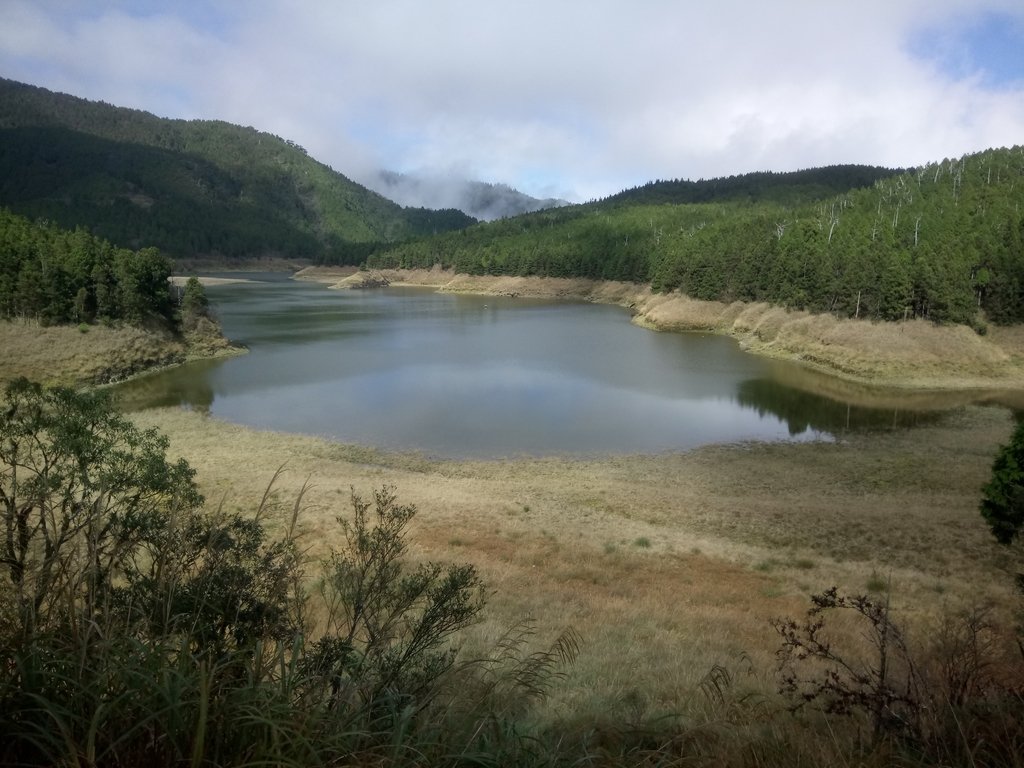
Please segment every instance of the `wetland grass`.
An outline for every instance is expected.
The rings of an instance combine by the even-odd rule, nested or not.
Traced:
[[[1008,627],[1016,602],[999,550],[976,510],[995,450],[1012,429],[1012,420],[1002,408],[970,407],[928,427],[851,438],[837,444],[757,444],[710,447],[680,454],[614,457],[584,461],[552,458],[505,461],[436,461],[417,455],[391,454],[302,436],[260,432],[178,410],[146,411],[133,417],[140,426],[156,426],[171,437],[171,453],[183,455],[198,471],[198,482],[209,498],[226,498],[228,505],[252,505],[247,489],[261,488],[286,456],[288,468],[277,489],[286,496],[312,477],[299,536],[314,558],[330,538],[333,520],[349,489],[392,484],[421,509],[412,538],[416,557],[460,560],[476,565],[492,593],[483,622],[470,630],[467,641],[482,648],[518,622],[529,619],[543,638],[571,628],[582,637],[581,656],[544,704],[544,717],[623,714],[638,694],[654,709],[685,708],[709,668],[724,665],[752,695],[774,696],[771,676],[777,644],[768,624],[772,618],[801,612],[809,594],[835,584],[848,593],[876,587],[879,573],[887,574],[894,614],[922,636],[948,612],[983,602]],[[755,676],[740,674],[741,667],[758,670]]]

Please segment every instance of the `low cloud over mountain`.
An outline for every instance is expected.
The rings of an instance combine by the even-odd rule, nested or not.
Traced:
[[[505,184],[494,184],[450,176],[414,175],[382,170],[359,180],[362,184],[403,206],[422,207],[438,209],[456,208],[475,218],[488,221],[534,211],[568,204],[566,200],[552,199],[538,199],[525,194]]]

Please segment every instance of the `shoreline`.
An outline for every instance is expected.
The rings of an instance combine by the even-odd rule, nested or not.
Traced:
[[[250,283],[255,281],[247,278],[232,278],[201,276],[197,276],[199,283],[205,287],[210,286],[244,283]],[[184,287],[192,275],[182,275],[178,274],[170,276],[169,281],[173,286]]]
[[[934,391],[997,390],[1019,393],[1024,406],[1024,326],[992,327],[984,337],[965,326],[938,326],[923,320],[892,322],[843,319],[759,303],[699,301],[679,293],[657,294],[647,285],[576,278],[563,278],[465,275],[438,269],[359,271],[355,268],[308,267],[294,274],[294,279],[325,283],[334,288],[359,288],[385,279],[391,286],[429,287],[442,292],[578,300],[621,306],[631,311],[635,324],[659,332],[710,332],[734,338],[745,352],[791,362],[850,383],[895,389]]]
[[[104,387],[143,377],[196,360],[213,359],[246,354],[248,349],[221,336],[196,334],[182,338],[131,326],[103,325],[78,326],[64,325],[44,326],[35,321],[5,320],[0,323],[0,344],[8,354],[7,362],[0,374],[0,383],[24,377],[49,385],[80,387]]]
[[[258,506],[272,477],[274,502],[265,518],[271,530],[288,529],[294,498],[303,501],[297,530],[311,558],[327,557],[326,547],[341,537],[337,521],[350,515],[350,490],[365,495],[385,483],[420,510],[409,540],[416,560],[468,562],[478,568],[491,592],[485,621],[465,641],[483,648],[528,617],[543,640],[572,625],[587,641],[587,649],[548,704],[554,712],[579,700],[610,700],[639,681],[656,700],[673,701],[715,663],[732,663],[741,653],[765,676],[773,667],[778,643],[769,620],[805,611],[808,594],[831,585],[858,595],[887,573],[896,615],[919,636],[932,631],[945,613],[985,604],[997,622],[1008,626],[1014,603],[1012,581],[1001,568],[1000,550],[977,511],[977,492],[989,475],[993,453],[1013,427],[1006,410],[970,406],[944,420],[907,429],[855,435],[835,443],[724,444],[677,452],[597,457],[523,457],[506,461],[432,459],[315,437],[245,427],[173,406],[133,413],[130,418],[141,428],[155,427],[171,440],[171,450],[197,468],[201,491],[230,512],[249,513]],[[748,683],[767,696],[775,690],[766,676]],[[621,664],[623,647],[639,649],[628,664]],[[287,472],[280,474],[282,455],[288,458]]]
[[[755,695],[771,697],[778,641],[770,620],[803,613],[808,594],[834,584],[851,593],[877,592],[878,574],[887,574],[894,614],[917,637],[929,637],[951,612],[986,605],[998,626],[1011,626],[1016,597],[1001,561],[1002,553],[977,511],[978,490],[990,476],[993,454],[1012,429],[1012,417],[1003,409],[969,406],[943,420],[906,429],[852,435],[834,443],[722,444],[689,451],[592,457],[521,457],[507,461],[434,459],[314,437],[244,427],[176,406],[130,413],[137,427],[157,429],[170,440],[170,455],[184,457],[196,471],[202,493],[227,511],[251,516],[273,480],[266,520],[270,531],[286,530],[298,500],[302,501],[296,529],[310,558],[319,558],[341,535],[337,520],[349,516],[351,489],[365,495],[383,484],[395,485],[402,501],[420,509],[410,539],[410,556],[421,561],[470,563],[478,568],[490,591],[486,616],[464,638],[468,649],[490,648],[510,628],[530,622],[538,637],[529,650],[541,650],[568,625],[586,640],[585,651],[545,702],[541,714],[601,712],[632,690],[641,690],[659,707],[691,699],[711,667],[724,664]],[[58,333],[73,353],[99,360],[103,353],[82,348],[110,336],[111,342],[145,338],[139,329],[65,329]],[[515,290],[560,290],[558,298],[599,300],[570,293],[567,281],[549,285],[511,284]],[[25,324],[24,339],[38,351],[45,328]],[[652,296],[646,310],[671,309],[670,297]],[[613,296],[620,287],[599,284],[592,295]],[[618,305],[636,295],[622,289]],[[759,675],[739,678],[748,667]]]

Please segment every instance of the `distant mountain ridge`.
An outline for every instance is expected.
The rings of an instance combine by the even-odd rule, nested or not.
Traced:
[[[545,209],[569,205],[568,201],[552,198],[541,199],[533,197],[502,183],[490,183],[466,179],[414,174],[405,174],[384,170],[362,180],[370,188],[402,205],[450,208],[456,208],[477,219],[488,221],[510,217]]]
[[[679,291],[692,298],[725,302],[758,302],[841,317],[899,320],[918,318],[940,323],[963,323],[984,334],[988,323],[1024,323],[1024,146],[988,150],[899,172],[862,166],[835,166],[791,173],[756,173],[714,180],[655,182],[602,200],[474,226],[460,233],[415,240],[370,254],[366,263],[372,268],[447,268],[466,274],[564,277],[649,283],[655,291]]]
[[[255,129],[219,121],[175,120],[0,79],[0,204],[26,216],[49,219],[66,227],[85,226],[100,236],[127,247],[156,246],[174,256],[215,255],[242,257],[268,254],[354,262],[375,243],[397,243],[409,237],[461,228],[476,222],[460,211],[404,208],[313,159],[295,143]]]
[[[676,291],[703,300],[759,302],[842,317],[963,323],[984,334],[988,323],[1024,323],[1024,147],[992,149],[903,171],[869,166],[841,165],[785,173],[759,172],[719,179],[654,181],[595,202],[552,208],[481,224],[459,209],[404,208],[309,157],[303,148],[280,137],[224,122],[170,120],[0,79],[0,207],[70,229],[81,226],[117,246],[134,250],[155,245],[171,256],[300,256],[320,263],[361,264],[371,268],[449,268],[462,273],[585,278],[649,283],[655,291]],[[503,185],[480,184],[455,190],[482,212],[523,203],[521,194]]]
[[[718,202],[760,203],[767,202],[788,206],[793,206],[824,199],[856,189],[870,187],[880,180],[904,173],[906,169],[895,169],[876,166],[848,164],[812,168],[789,172],[764,171],[695,181],[681,179],[653,181],[615,194],[603,199],[600,203],[639,204],[694,204]]]

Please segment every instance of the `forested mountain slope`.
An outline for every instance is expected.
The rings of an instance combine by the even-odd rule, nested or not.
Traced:
[[[148,113],[90,101],[7,80],[0,80],[0,204],[29,217],[45,217],[66,227],[85,226],[98,235],[126,247],[158,246],[172,256],[219,255],[242,257],[269,253],[341,261],[361,258],[368,243],[399,241],[411,236],[467,226],[475,221],[458,210],[404,209],[309,157],[300,146],[270,134],[218,121],[168,120]]]
[[[860,165],[835,165],[790,172],[756,172],[705,180],[659,180],[626,190],[604,199],[601,203],[634,204],[674,204],[728,202],[761,202],[792,206],[827,198],[858,188],[871,187],[876,181],[904,172],[900,169]]]
[[[741,202],[732,196],[716,202],[644,204],[609,201],[542,212],[417,241],[371,256],[367,264],[377,267],[428,267],[438,264],[466,273],[589,277],[651,283],[658,290],[679,290],[698,299],[758,301],[841,316],[882,319],[925,318],[938,322],[974,323],[980,310],[996,323],[1024,322],[1024,146],[947,159],[876,181],[873,185],[816,201],[789,205],[773,201]]]

